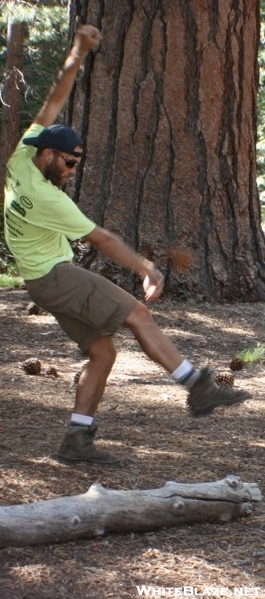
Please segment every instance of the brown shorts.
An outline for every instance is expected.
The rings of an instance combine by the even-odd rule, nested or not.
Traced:
[[[60,263],[53,268],[51,272],[45,276],[35,280],[29,280],[25,282],[29,294],[34,302],[44,309],[52,313],[68,336],[75,341],[84,353],[97,339],[115,333],[135,307],[137,300],[127,292],[103,277],[70,263]]]

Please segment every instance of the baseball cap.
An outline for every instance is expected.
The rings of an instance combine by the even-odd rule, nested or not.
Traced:
[[[34,137],[24,137],[22,142],[26,145],[30,145],[38,148],[43,147],[65,152],[77,156],[79,156],[83,153],[79,152],[75,152],[74,149],[77,146],[84,146],[83,142],[79,134],[70,127],[65,125],[55,124],[57,125],[52,125],[43,129],[39,135]]]

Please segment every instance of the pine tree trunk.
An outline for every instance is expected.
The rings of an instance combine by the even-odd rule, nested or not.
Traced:
[[[264,240],[256,181],[255,149],[257,121],[256,101],[258,84],[257,56],[259,37],[259,7],[257,2],[224,0],[218,4],[207,0],[189,2],[185,0],[141,1],[137,3],[107,0],[104,5],[95,1],[81,0],[76,9],[81,21],[87,21],[102,28],[103,40],[100,49],[88,58],[72,99],[71,122],[82,132],[87,144],[86,162],[76,184],[76,199],[84,212],[98,223],[123,236],[128,243],[154,261],[167,276],[167,289],[183,299],[191,296],[219,300],[242,300],[253,301],[265,298]],[[135,278],[91,253],[86,262],[93,260],[97,269],[133,290],[137,284]],[[179,273],[170,257],[170,248],[183,245],[193,251],[196,259],[193,268],[185,274]]]
[[[5,166],[10,156],[14,150],[19,139],[20,110],[21,98],[21,90],[23,79],[22,68],[23,50],[23,46],[25,34],[25,24],[22,22],[12,22],[11,17],[9,18],[7,32],[7,48],[6,65],[4,77],[4,83],[1,95],[2,108],[0,146],[0,193],[1,203],[3,200],[3,193],[6,173]]]

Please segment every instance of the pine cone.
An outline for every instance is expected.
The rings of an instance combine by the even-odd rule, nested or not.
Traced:
[[[46,376],[57,378],[58,378],[59,374],[58,376],[58,372],[56,368],[57,367],[51,366],[49,367],[47,367],[46,372],[45,371]]]
[[[36,315],[40,314],[41,310],[41,308],[33,302],[30,302],[27,307],[27,313],[30,315]]]
[[[217,374],[215,380],[217,384],[222,385],[227,385],[232,387],[234,384],[234,377],[232,374],[228,373],[223,373],[225,374]]]
[[[238,371],[243,369],[244,364],[243,360],[237,357],[233,357],[230,363],[230,369],[233,371]]]
[[[195,257],[193,253],[190,249],[180,246],[172,246],[168,252],[168,256],[172,263],[172,267],[179,272],[183,272],[192,268],[195,264]]]
[[[73,376],[71,384],[71,388],[72,388],[78,384],[81,374],[84,370],[86,366],[89,362],[89,360],[86,360],[81,366],[81,367]]]
[[[72,381],[72,385],[77,385],[79,381],[81,373],[81,370],[77,371],[73,376]]]
[[[21,365],[26,374],[31,375],[39,375],[41,371],[41,364],[40,360],[33,358],[29,358],[31,359],[28,359],[24,362]]]

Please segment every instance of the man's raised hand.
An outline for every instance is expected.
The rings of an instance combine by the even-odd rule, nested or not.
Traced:
[[[73,48],[75,49],[80,53],[85,55],[91,50],[96,48],[100,43],[102,39],[102,36],[99,30],[93,26],[86,24],[88,25],[83,25],[79,27],[75,36],[73,44]]]

